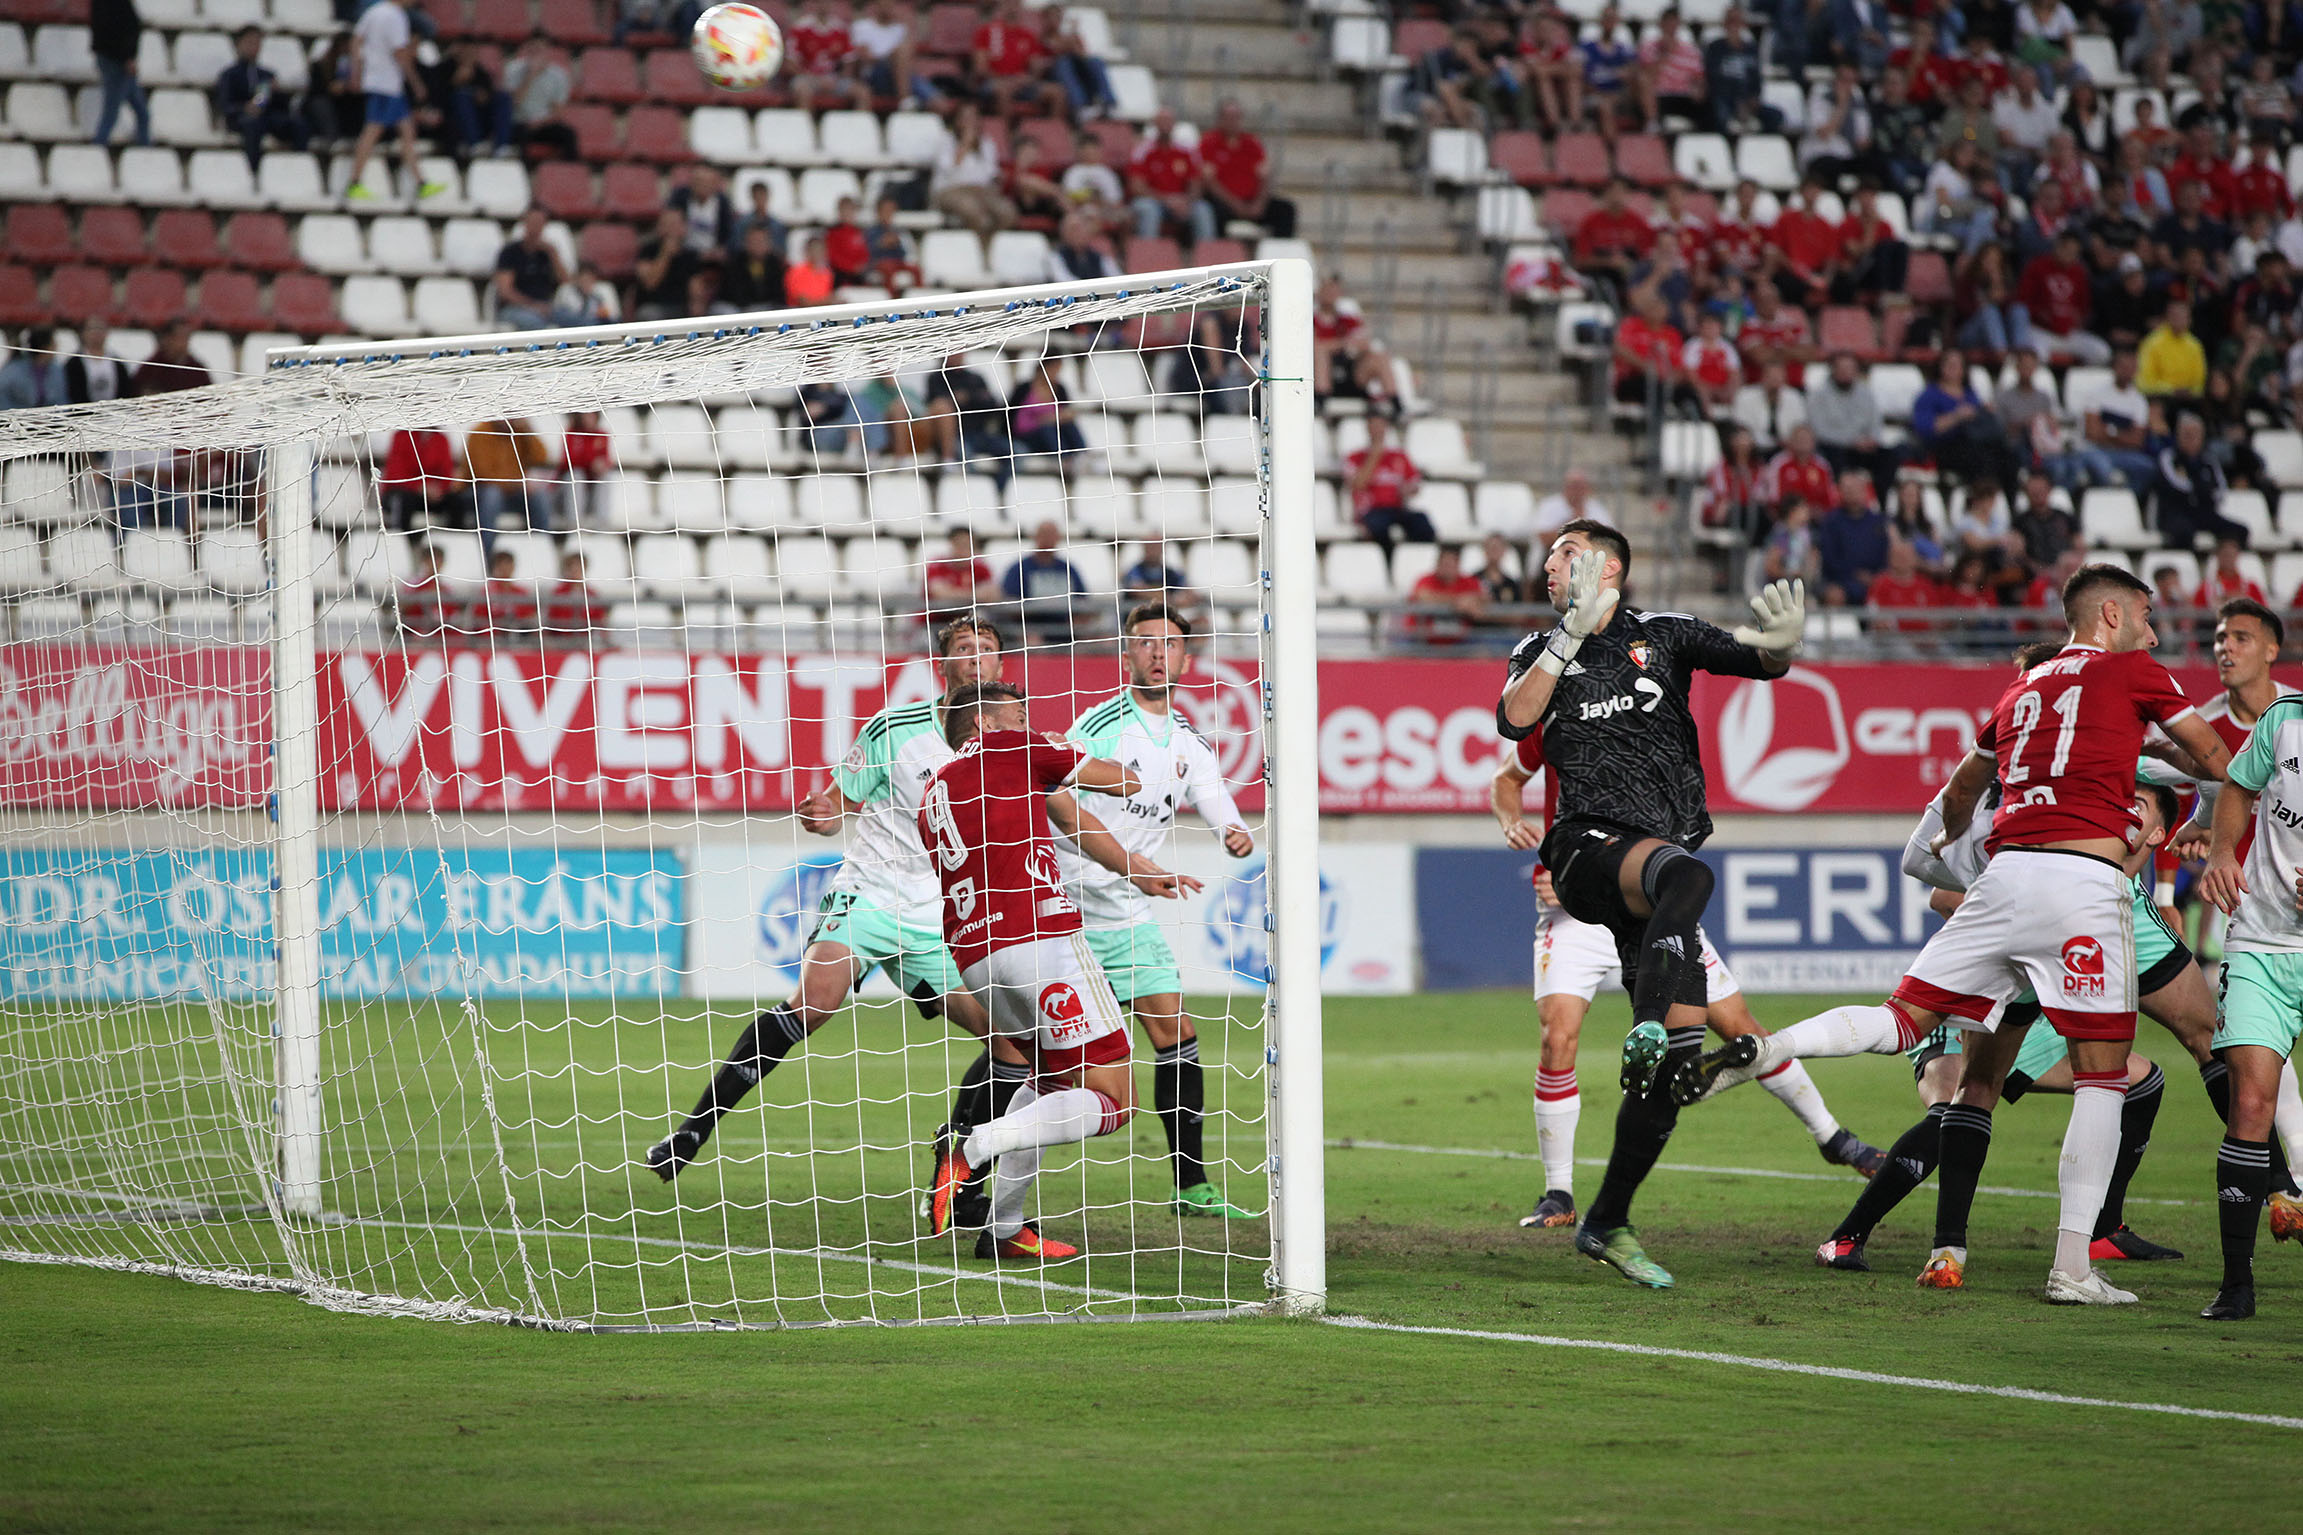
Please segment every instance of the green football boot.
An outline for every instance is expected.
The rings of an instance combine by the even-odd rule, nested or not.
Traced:
[[[1624,1092],[1633,1096],[1645,1096],[1651,1089],[1668,1049],[1666,1032],[1660,1022],[1648,1021],[1636,1024],[1627,1036],[1623,1049],[1620,1083]]]
[[[1255,1213],[1230,1204],[1212,1182],[1203,1182],[1177,1190],[1173,1200],[1173,1207],[1178,1213],[1189,1216],[1229,1219],[1257,1219]]]
[[[1632,1282],[1649,1288],[1666,1289],[1674,1285],[1673,1276],[1645,1254],[1633,1227],[1625,1225],[1600,1234],[1587,1225],[1578,1228],[1575,1240],[1576,1251],[1596,1261],[1611,1266]]]

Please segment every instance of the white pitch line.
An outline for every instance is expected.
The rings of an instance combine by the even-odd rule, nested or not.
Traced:
[[[2102,1408],[2240,1423],[2303,1431],[2303,1418],[2145,1402],[2095,1398],[2016,1387],[1994,1386],[1801,1363],[1777,1359],[1619,1342],[1494,1331],[1383,1323],[1349,1315],[1322,1318],[1326,1324],[1349,1329],[1415,1335],[1440,1336],[1547,1347],[1577,1349],[1734,1366],[1757,1370],[2056,1405]]]
[[[1371,1150],[1483,1159],[1540,1162],[1539,1154],[1505,1149],[1425,1146],[1352,1137],[1326,1139],[1324,1143],[1330,1149]],[[1855,1172],[1817,1173],[1737,1166],[1657,1162],[1654,1168],[1664,1171],[1754,1177],[1780,1180],[1846,1183],[1861,1180]],[[2010,1197],[2060,1199],[2060,1192],[1980,1184],[1977,1192]],[[2149,1199],[2130,1195],[2127,1203],[2186,1207],[2196,1201],[2173,1199]],[[1606,1167],[1607,1158],[1576,1158],[1577,1166]]]

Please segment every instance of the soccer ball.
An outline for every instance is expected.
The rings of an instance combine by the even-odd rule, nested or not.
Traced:
[[[752,4],[726,3],[713,6],[699,16],[692,31],[691,50],[700,72],[715,86],[730,90],[749,90],[760,85],[778,72],[785,49],[780,27],[773,17]]]

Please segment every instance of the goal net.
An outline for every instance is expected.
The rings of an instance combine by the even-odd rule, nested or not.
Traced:
[[[574,1327],[654,1329],[1316,1309],[1322,1294],[1309,269],[1277,262],[790,312],[274,353],[265,374],[174,395],[0,417],[0,823],[0,1257],[93,1264],[301,1294],[329,1308]],[[1118,754],[1149,741],[1166,773],[1195,742],[1213,767],[1121,801],[1081,794],[1122,842],[1201,888],[1135,909],[1090,862],[1065,857],[1065,875],[1126,1004],[1138,1114],[1112,1134],[1044,1148],[1035,1180],[991,1172],[1000,1215],[1029,1221],[1052,1256],[1037,1262],[971,1227],[931,1235],[932,1148],[978,1058],[912,817],[941,745],[946,686],[996,676],[1025,690],[1032,725]],[[1188,636],[1176,671],[1130,670],[1128,615],[1157,601]],[[649,1156],[707,1100],[721,1117],[668,1181]],[[980,1120],[1023,1073],[1008,1068],[958,1110]],[[1253,849],[1223,846],[1231,806]]]

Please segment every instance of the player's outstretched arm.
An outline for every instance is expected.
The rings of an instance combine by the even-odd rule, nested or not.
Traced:
[[[832,836],[838,833],[845,816],[863,808],[835,787],[827,785],[802,799],[796,809],[803,829],[820,836]]]
[[[1131,796],[1141,791],[1141,782],[1125,764],[1109,759],[1090,757],[1082,762],[1072,782],[1075,787],[1120,797]]]
[[[1589,636],[1606,626],[1620,600],[1620,590],[1603,585],[1605,557],[1600,550],[1584,550],[1570,562],[1568,580],[1569,603],[1558,626],[1539,641],[1531,635],[1512,656],[1513,673],[1498,704],[1498,729],[1509,740],[1525,738],[1548,708],[1557,681]]]
[[[1187,734],[1185,799],[1202,818],[1218,831],[1223,848],[1233,858],[1245,858],[1254,851],[1254,842],[1211,749],[1195,734]]]
[[[1930,851],[1937,855],[1965,834],[1971,823],[1974,811],[1995,772],[1996,760],[1986,752],[1972,751],[1955,772],[1946,789],[1943,804],[1943,828],[1932,841]]]
[[[2229,749],[2211,726],[2195,713],[2189,713],[2162,726],[2174,742],[2190,755],[2197,769],[2190,775],[2204,782],[2221,782],[2225,780],[2231,761]]]
[[[1770,675],[1783,675],[1803,642],[1805,622],[1805,597],[1803,580],[1777,581],[1766,586],[1750,600],[1755,622],[1736,627],[1731,633],[1734,641],[1759,653],[1762,667]]]
[[[2206,868],[2198,885],[2203,898],[2230,916],[2249,889],[2236,855],[2239,843],[2253,818],[2258,793],[2237,782],[2229,782],[2218,798],[2214,811],[2212,840]]]
[[[1086,858],[1127,879],[1148,895],[1168,900],[1202,889],[1204,884],[1195,878],[1169,872],[1149,860],[1129,852],[1110,832],[1067,791],[1049,795],[1047,809],[1051,825],[1075,844]]]
[[[1514,754],[1506,757],[1493,776],[1491,787],[1491,809],[1501,827],[1506,845],[1517,850],[1534,850],[1541,842],[1540,832],[1527,821],[1524,812],[1524,788],[1533,775],[1522,768]]]

